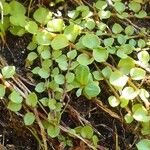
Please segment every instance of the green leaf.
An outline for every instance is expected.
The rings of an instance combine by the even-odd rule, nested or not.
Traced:
[[[149,117],[148,112],[144,106],[140,106],[142,107],[135,108],[134,112],[133,113],[133,118],[138,121],[145,122],[146,122],[150,121],[150,115]]]
[[[123,74],[128,75],[129,74],[131,69],[135,67],[135,62],[132,58],[128,57],[124,59],[120,59],[119,64],[118,62],[118,67],[121,72],[123,72]],[[127,62],[128,62],[128,63],[127,64]]]
[[[93,49],[93,55],[94,59],[98,62],[105,62],[106,61],[108,57],[108,53],[106,49],[102,47],[98,47],[100,48]]]
[[[82,44],[86,47],[90,49],[96,48],[100,46],[100,41],[98,37],[99,36],[97,36],[94,34],[87,33],[84,37],[83,35],[82,42]]]
[[[60,69],[65,71],[66,70],[68,69],[68,64],[66,55],[62,54],[64,55],[59,56],[55,61],[57,62]]]
[[[13,16],[10,16],[10,23],[16,26],[19,26],[24,27],[26,24],[26,16],[22,14],[17,14]]]
[[[35,60],[38,56],[35,52],[30,52],[27,57],[27,60],[31,61],[31,62]]]
[[[114,7],[115,8],[117,12],[122,13],[124,10],[125,12],[125,4],[121,2],[115,2]]]
[[[33,92],[32,92],[27,96],[26,101],[27,105],[34,107],[36,107],[38,100],[37,95]]]
[[[9,31],[14,35],[20,36],[20,37],[24,35],[26,31],[25,30],[23,27],[19,26],[12,26],[14,27],[10,27],[9,30]]]
[[[107,10],[105,11],[103,10],[98,12],[98,15],[102,21],[102,19],[107,19],[111,17],[111,12]]]
[[[139,104],[135,104],[132,108],[133,114],[133,118],[138,121],[145,122],[149,122],[150,121],[150,117],[148,113],[148,112],[145,107]]]
[[[129,3],[129,7],[132,11],[136,12],[140,11],[141,7],[141,4],[134,1],[132,1]]]
[[[148,91],[142,88],[141,87],[139,94],[140,97],[144,102],[149,103],[149,99],[148,101],[149,96],[150,96]]]
[[[38,74],[38,73],[40,69],[40,67],[35,67],[32,71],[33,74]]]
[[[67,26],[64,31],[64,35],[66,35],[67,39],[72,42],[74,42],[79,34],[80,34],[81,31],[80,26],[72,24],[68,26]]]
[[[82,13],[82,16],[83,18],[88,16],[90,12],[89,7],[84,5],[79,6],[77,7],[77,11],[80,13]]]
[[[143,18],[147,16],[147,12],[143,10],[142,10],[137,14],[134,15],[138,18]]]
[[[123,30],[122,26],[120,24],[116,23],[115,23],[112,28],[112,32],[115,34],[121,33]]]
[[[95,134],[92,138],[93,143],[96,148],[98,145],[99,140],[97,136]]]
[[[32,50],[36,49],[37,45],[37,44],[31,41],[28,45],[27,48],[28,50]]]
[[[80,97],[82,93],[82,89],[80,87],[76,92],[76,96],[79,97]]]
[[[107,6],[107,2],[105,1],[98,0],[95,4],[95,7],[99,10],[104,10]]]
[[[59,126],[48,125],[50,126],[47,128],[47,132],[50,137],[53,138],[57,137],[59,135],[60,131]]]
[[[75,72],[77,81],[82,85],[86,85],[89,81],[90,75],[89,68],[87,66],[79,65],[76,69],[76,71]]]
[[[56,108],[56,100],[54,99],[49,99],[48,103],[48,107],[52,110],[55,110]]]
[[[139,150],[149,150],[150,148],[150,140],[146,139],[141,139],[143,140],[139,140],[141,141],[137,143],[136,146],[138,149]]]
[[[4,78],[12,78],[15,74],[16,73],[15,70],[15,66],[6,66],[2,68],[2,74]]]
[[[93,73],[92,73],[95,79],[99,81],[99,80],[103,80],[104,79],[102,73],[98,71],[93,71]]]
[[[0,85],[0,99],[4,97],[5,95],[5,86],[1,84]]]
[[[9,4],[5,2],[1,5],[3,5],[3,15],[8,15],[10,13],[11,9],[10,4]]]
[[[9,98],[12,102],[17,103],[22,103],[23,99],[21,95],[19,95],[21,94],[16,91],[14,89],[9,96]]]
[[[38,71],[38,75],[42,78],[46,79],[47,78],[50,76],[49,70],[44,68],[40,68]]]
[[[118,106],[120,103],[119,99],[118,99],[114,96],[109,96],[108,101],[111,106],[114,107]]]
[[[104,77],[108,79],[108,77],[109,79],[112,72],[111,68],[107,66],[107,68],[106,66],[103,70],[102,68],[102,73]]]
[[[134,67],[136,68],[132,68],[130,71],[130,75],[133,80],[140,80],[144,79],[145,75],[146,75],[146,71],[140,68]]]
[[[10,12],[10,14],[15,16],[16,15],[20,14],[24,15],[26,12],[26,10],[24,6],[20,3],[14,0],[10,2],[9,5],[11,9]]]
[[[43,82],[41,82],[37,84],[35,88],[35,91],[39,93],[41,93],[45,91],[46,87],[45,88],[45,83]]]
[[[77,61],[78,61],[80,65],[82,65],[86,66],[92,63],[93,61],[93,59],[88,56],[88,55],[84,53],[79,55],[78,54]]]
[[[60,74],[54,76],[54,81],[58,84],[64,84],[65,83],[65,79],[64,75]]]
[[[142,122],[142,127],[141,131],[142,135],[149,135],[150,133],[150,122]]]
[[[118,70],[113,72],[112,72],[110,76],[110,79],[109,80],[111,84],[117,88],[119,88],[119,89],[124,87],[126,84],[128,80],[128,77],[123,74],[119,71]]]
[[[93,135],[94,132],[91,126],[88,125],[84,126],[81,130],[81,136],[84,138],[91,139]]]
[[[73,82],[75,78],[75,77],[74,73],[70,72],[67,72],[66,77],[66,82],[69,83]]]
[[[128,123],[129,124],[130,123],[134,120],[133,119],[132,115],[128,113],[128,114],[125,115],[124,118],[127,124]]]
[[[129,103],[129,101],[130,100],[126,99],[120,97],[120,102],[121,102],[120,106],[123,108],[127,107]]]
[[[117,54],[118,57],[123,58],[123,59],[128,57],[128,54],[131,54],[133,52],[134,48],[132,45],[126,44],[121,45],[118,49]]]
[[[75,50],[71,50],[73,51],[69,51],[67,54],[67,57],[70,59],[74,59],[77,55],[77,51]]]
[[[136,46],[137,42],[136,40],[132,39],[130,41],[129,39],[129,44],[133,46]]]
[[[43,7],[40,7],[34,12],[33,17],[36,21],[43,25],[47,24],[48,22],[52,17],[52,13],[47,9]]]
[[[54,20],[50,20],[47,25],[47,27],[48,31],[53,32],[61,32],[63,30],[64,26],[64,24],[63,19],[52,19]]]
[[[69,42],[66,36],[62,34],[57,35],[53,40],[52,39],[51,45],[53,49],[57,50],[62,49],[68,46],[69,44]]]
[[[138,45],[140,48],[144,48],[146,45],[146,43],[143,39],[139,39],[138,41]]]
[[[24,120],[25,125],[29,126],[27,125],[32,125],[34,123],[35,119],[35,115],[31,112],[27,112],[24,117],[23,120],[24,118]]]
[[[85,23],[85,28],[86,26],[89,30],[93,30],[95,28],[95,24],[94,20],[90,19],[86,21],[88,22]]]
[[[134,31],[134,27],[130,25],[128,25],[125,29],[125,34],[128,35],[133,35]]]
[[[108,47],[112,46],[114,42],[114,38],[108,38],[104,39],[104,44],[107,48]]]
[[[131,100],[135,98],[139,93],[138,89],[136,92],[132,87],[126,87],[122,90],[122,94],[121,97],[125,99]]]
[[[32,34],[36,34],[38,30],[38,24],[37,26],[36,22],[32,21],[31,21],[27,22],[27,24],[25,25],[25,29],[30,33]]]
[[[20,110],[21,110],[22,106],[22,104],[20,103],[15,103],[11,101],[9,101],[7,108],[14,112],[16,112]]]
[[[41,63],[43,64],[41,64],[43,69],[48,70],[51,65],[52,67],[52,60],[50,59],[46,59]]]
[[[117,40],[120,45],[125,44],[127,40],[127,37],[121,34],[118,34],[117,36]]]
[[[93,82],[91,82],[85,86],[84,91],[85,93],[89,98],[96,97],[101,91],[100,87],[95,83]]]
[[[49,59],[51,55],[50,50],[48,49],[46,49],[41,52],[41,57],[44,59]]]
[[[149,62],[150,58],[150,56],[148,52],[146,51],[142,51],[138,53],[138,58],[140,61],[140,62],[144,63],[144,64]]]
[[[45,31],[46,32],[37,32],[36,39],[37,43],[40,45],[50,45],[51,43],[51,41],[52,37],[50,33]]]

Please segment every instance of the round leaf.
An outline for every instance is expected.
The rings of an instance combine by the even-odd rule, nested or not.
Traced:
[[[9,96],[9,98],[12,102],[17,103],[22,103],[23,99],[21,95],[20,97],[20,94],[16,91],[14,90]]]
[[[132,68],[130,71],[130,75],[133,80],[140,80],[144,79],[145,75],[146,75],[146,71],[140,68],[134,67],[136,68]]]
[[[76,69],[76,71],[75,72],[77,81],[82,85],[86,85],[89,81],[90,74],[89,69],[87,66],[79,65]]]
[[[79,62],[79,64],[86,66],[92,63],[92,59],[86,54],[81,54],[77,57],[77,61]]]
[[[90,33],[86,34],[85,36],[83,36],[82,40],[82,44],[86,47],[90,49],[96,48],[100,46],[100,41],[98,37],[99,36],[94,35],[96,34],[91,34]]]
[[[108,99],[109,104],[113,107],[115,107],[119,105],[120,101],[114,96],[110,96]]]
[[[93,55],[94,59],[98,62],[105,62],[107,60],[108,56],[108,52],[105,50],[107,49],[105,49],[101,47],[93,50]]]
[[[30,52],[27,57],[28,60],[32,62],[34,60],[38,57],[36,53],[34,52]]]
[[[111,73],[110,78],[109,80],[111,84],[115,86],[117,88],[121,88],[125,86],[128,80],[128,77],[124,75],[119,71],[115,71]]]
[[[61,32],[63,30],[64,24],[63,20],[61,19],[52,19],[54,20],[49,21],[47,25],[47,27],[48,31],[53,32]]]
[[[132,87],[126,87],[122,90],[122,94],[121,97],[125,99],[129,99],[129,100],[133,99],[137,96],[139,92],[134,90]]]
[[[24,6],[20,3],[14,0],[10,2],[9,5],[11,7],[10,14],[16,16],[14,15],[20,14],[24,15],[26,12],[26,10]]]
[[[81,136],[84,138],[91,139],[93,135],[94,132],[92,128],[88,125],[84,126],[81,130]]]
[[[22,104],[20,103],[15,103],[11,101],[9,101],[7,108],[14,112],[15,112],[19,111],[22,107]]]
[[[127,123],[131,123],[133,120],[133,118],[131,114],[126,114],[124,117],[124,118],[126,122]]]
[[[33,92],[32,92],[27,96],[26,101],[27,105],[34,107],[37,105],[38,100],[37,95]]]
[[[52,39],[51,45],[53,49],[57,50],[67,47],[69,44],[69,42],[66,36],[62,34],[57,35],[53,40]]]
[[[121,13],[125,10],[125,6],[124,3],[120,2],[115,2],[114,7],[115,8],[117,12]]]
[[[30,33],[35,34],[38,30],[38,24],[37,26],[36,22],[32,21],[30,21],[25,25],[25,29]]]
[[[58,84],[64,84],[65,80],[65,79],[64,75],[60,74],[54,76],[54,81]]]
[[[120,24],[116,23],[115,23],[112,28],[112,32],[116,34],[121,33],[123,30],[122,26]]]
[[[43,7],[40,7],[34,12],[33,17],[36,21],[44,25],[48,23],[47,22],[52,18],[52,13],[47,9]]]
[[[49,125],[48,129],[47,127],[47,132],[50,137],[53,138],[57,137],[59,135],[60,131],[59,127],[57,126]]]
[[[45,91],[45,83],[43,82],[41,82],[37,84],[35,88],[35,91],[39,93],[41,93]]]
[[[32,125],[35,120],[35,115],[33,113],[29,112],[27,112],[24,117],[24,121],[25,125]]]
[[[95,97],[99,94],[101,90],[99,86],[93,82],[92,82],[88,84],[87,84],[84,89],[85,94],[89,97],[91,97],[89,98]]]
[[[4,78],[12,78],[15,74],[15,66],[6,66],[2,68],[2,74]]]

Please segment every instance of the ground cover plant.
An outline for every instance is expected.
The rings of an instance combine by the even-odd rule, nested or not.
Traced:
[[[0,97],[5,106],[11,113],[16,114],[26,127],[34,136],[37,141],[40,148],[45,150],[52,149],[102,149],[127,149],[150,150],[150,105],[149,96],[150,76],[150,67],[149,63],[150,57],[149,53],[150,47],[150,31],[148,26],[150,25],[150,5],[149,1],[139,0],[133,0],[129,1],[123,0],[114,0],[110,1],[100,0],[95,1],[77,0],[63,1],[65,0],[47,1],[36,1],[32,0],[26,1],[8,0],[1,0],[0,5],[1,18],[0,27],[1,44],[0,59],[1,66],[0,81]],[[16,37],[20,39],[28,38],[27,42],[18,43],[12,48],[16,49],[19,44],[24,47],[17,51],[11,49]],[[9,44],[8,37],[12,37],[12,44]],[[19,64],[20,58],[22,60]]]

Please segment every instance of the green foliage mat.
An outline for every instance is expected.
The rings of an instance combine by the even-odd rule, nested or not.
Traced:
[[[24,123],[37,139],[41,147],[46,150],[50,147],[54,147],[58,149],[63,149],[71,147],[78,149],[108,149],[127,149],[150,150],[150,114],[149,89],[150,67],[149,63],[150,57],[149,53],[150,47],[150,31],[147,25],[150,25],[150,19],[149,2],[145,0],[133,0],[129,1],[113,0],[111,1],[99,0],[92,2],[77,0],[66,1],[62,0],[58,0],[50,2],[42,0],[37,3],[31,0],[28,2],[21,3],[15,0],[2,0],[0,3],[1,16],[0,29],[1,43],[7,48],[13,59],[15,55],[7,43],[7,32],[15,36],[21,37],[28,34],[30,41],[27,46],[27,56],[25,60],[25,68],[28,72],[25,78],[21,76],[17,70],[16,66],[8,65],[0,54],[1,63],[0,86],[0,98],[6,102],[7,108],[17,114],[21,113]],[[102,144],[103,139],[108,139],[109,133],[107,138],[101,133],[102,131],[99,127],[106,129],[112,132],[111,145],[107,144]],[[132,142],[127,142],[126,135],[126,130],[137,135],[137,138],[133,138]],[[101,116],[94,120],[95,114],[104,112]],[[73,118],[71,125],[66,121],[69,117]],[[108,120],[113,118],[116,122],[114,124]],[[122,138],[119,130],[124,130]],[[123,145],[120,143],[125,140]],[[112,125],[106,125],[106,122]],[[101,123],[103,119],[105,123]],[[85,110],[84,106],[88,107]]]

